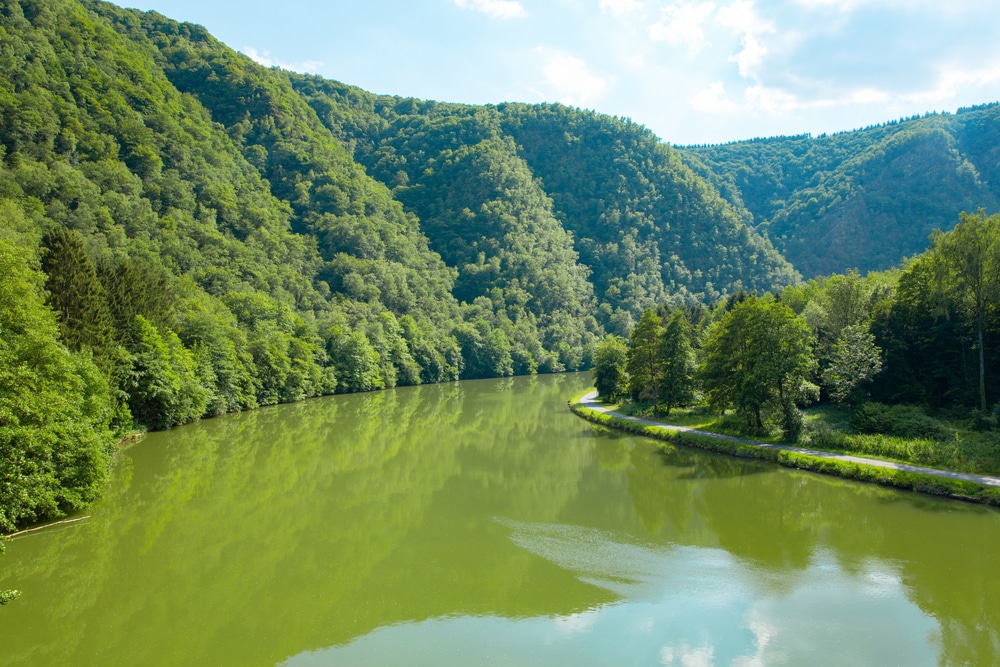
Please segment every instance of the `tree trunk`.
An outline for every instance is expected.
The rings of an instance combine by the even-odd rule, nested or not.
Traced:
[[[984,345],[982,315],[982,310],[980,309],[978,320],[978,335],[979,357],[979,391],[981,407],[981,414],[985,417],[987,410],[985,383],[985,366]]]

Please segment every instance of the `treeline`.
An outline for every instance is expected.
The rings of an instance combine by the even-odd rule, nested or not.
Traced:
[[[600,396],[612,400],[627,393],[633,400],[666,410],[702,401],[718,413],[734,408],[749,432],[764,432],[779,426],[788,438],[796,439],[802,428],[801,407],[819,399],[867,407],[868,418],[877,420],[885,405],[913,404],[973,417],[974,428],[996,427],[1000,412],[1000,216],[963,214],[952,232],[933,234],[929,250],[894,271],[860,276],[856,271],[819,278],[761,297],[739,293],[712,308],[648,309],[627,340],[609,335],[596,348],[593,373]]]

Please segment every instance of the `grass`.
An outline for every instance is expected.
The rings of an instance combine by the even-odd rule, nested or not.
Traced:
[[[826,403],[804,409],[805,429],[798,441],[790,441],[777,429],[764,433],[749,431],[740,416],[731,412],[719,416],[702,405],[672,409],[668,417],[664,411],[625,400],[614,408],[622,413],[660,421],[671,425],[691,427],[710,432],[752,439],[773,444],[789,444],[953,471],[977,474],[1000,475],[1000,432],[975,430],[975,420],[966,416],[930,415],[917,406],[880,406],[866,422],[871,427],[885,432],[869,433],[858,432],[852,425],[852,410],[842,405]]]
[[[807,428],[803,444],[815,448],[845,452],[961,472],[994,475],[1000,474],[1000,434],[996,431],[975,431],[975,420],[948,418],[928,414],[917,406],[880,406],[878,419],[868,423],[862,410],[854,413],[843,407],[825,405],[807,409]],[[859,432],[851,423],[877,430],[882,432]]]
[[[637,423],[593,410],[581,404],[580,400],[588,392],[584,392],[570,399],[569,406],[574,413],[594,423],[674,444],[684,445],[745,458],[769,460],[785,466],[914,491],[992,505],[1000,507],[1000,488],[975,483],[895,470],[864,464],[842,461],[794,452],[763,448],[708,436],[672,431]],[[838,441],[857,448],[879,449],[870,445],[874,442],[896,443],[885,447],[881,450],[913,459],[927,456],[927,445],[918,446],[919,441],[868,435]],[[823,427],[825,433],[840,433],[831,430],[831,426],[847,427],[847,413],[841,408],[825,406],[807,413],[806,422],[812,429]],[[677,425],[695,426],[695,423]]]
[[[775,429],[764,432],[750,431],[742,418],[731,410],[721,415],[711,411],[704,404],[670,409],[669,416],[664,410],[657,410],[652,406],[624,400],[617,409],[624,414],[655,420],[675,426],[691,427],[710,432],[737,437],[749,438],[774,444],[782,443],[791,444],[784,441],[780,429]]]

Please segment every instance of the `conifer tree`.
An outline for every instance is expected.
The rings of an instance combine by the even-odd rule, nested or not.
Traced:
[[[689,404],[694,400],[695,378],[695,366],[694,355],[690,342],[690,327],[683,311],[679,309],[674,311],[664,330],[659,347],[659,360],[662,367],[662,376],[659,387],[658,402],[665,407],[668,416],[672,408]]]
[[[631,335],[626,371],[629,377],[629,392],[634,400],[655,403],[659,395],[659,388],[663,370],[660,358],[660,347],[663,334],[663,329],[659,316],[650,308],[645,311]]]
[[[72,350],[76,351],[88,346],[94,353],[95,361],[107,371],[110,363],[114,341],[112,322],[103,287],[98,279],[94,262],[90,258],[78,233],[72,230],[56,226],[47,231],[42,239],[43,252],[41,268],[47,276],[45,286],[48,293],[48,302],[57,315],[62,340]]]

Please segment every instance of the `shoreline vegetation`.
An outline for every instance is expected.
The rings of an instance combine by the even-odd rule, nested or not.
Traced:
[[[623,414],[615,410],[617,403],[607,404],[599,402],[596,390],[592,389],[569,398],[568,405],[573,413],[597,425],[655,439],[664,443],[660,449],[672,445],[688,446],[737,457],[769,461],[788,467],[959,500],[1000,507],[1000,478],[957,471],[930,468],[889,460],[854,456],[849,453],[802,448],[785,444],[753,440]]]
[[[453,381],[595,368],[615,394],[676,409],[703,400],[714,412],[735,409],[753,434],[778,426],[791,437],[802,428],[800,408],[815,402],[868,404],[863,442],[890,453],[893,436],[913,437],[925,422],[908,407],[964,412],[982,435],[1000,428],[1000,227],[997,153],[1000,104],[818,139],[790,138],[679,150],[633,121],[554,104],[461,105],[374,94],[332,80],[264,67],[213,38],[203,27],[97,0],[33,0],[7,3],[0,18],[0,357],[0,534],[78,512],[100,497],[119,441],[137,431],[157,431],[197,420],[320,396]],[[1000,475],[1000,443],[976,434],[951,442],[940,431],[930,434],[919,463]],[[928,180],[913,180],[913,159]]]

